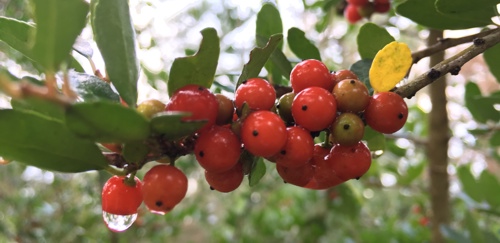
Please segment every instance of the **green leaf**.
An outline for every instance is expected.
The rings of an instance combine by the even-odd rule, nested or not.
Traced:
[[[34,26],[28,23],[20,21],[16,19],[0,16],[0,40],[4,42],[30,59],[35,60],[31,48],[30,38],[35,30]]]
[[[498,68],[498,63],[500,63],[500,45],[496,45],[486,50],[483,54],[483,56],[488,66],[490,71],[495,77],[498,83],[499,81],[500,83],[500,68]]]
[[[13,160],[29,165],[35,166],[43,169],[62,172],[78,172],[103,169],[108,166],[107,162],[96,145],[92,142],[78,138],[65,127],[63,123],[48,119],[33,113],[28,113],[17,110],[0,110],[0,155],[6,159]]]
[[[106,65],[106,71],[110,80],[124,101],[131,107],[135,107],[137,100],[137,84],[139,73],[139,64],[136,55],[135,31],[132,24],[129,9],[128,1],[116,0],[92,0],[92,8],[91,17],[95,40]]]
[[[249,174],[248,173],[248,178],[250,187],[252,187],[258,184],[258,183],[266,173],[266,166],[262,157],[260,157],[255,160],[252,168]]]
[[[18,110],[37,114],[46,118],[47,119],[51,119],[56,120],[62,122],[64,118],[64,108],[50,101],[34,97],[29,98],[21,99],[11,99],[11,105],[14,110]]]
[[[310,40],[305,37],[305,32],[297,28],[293,27],[288,30],[287,41],[290,48],[294,54],[298,57],[303,60],[308,59],[312,59],[321,60],[321,56],[318,49]]]
[[[162,112],[157,114],[151,119],[150,123],[152,131],[156,133],[164,135],[168,140],[175,140],[183,137],[189,135],[193,134],[199,129],[205,125],[207,121],[206,120],[192,121],[182,121],[182,118],[189,115],[189,113],[181,112],[174,112],[171,111],[167,112]]]
[[[486,22],[483,17],[476,20],[465,18],[462,19],[460,15],[446,15],[442,13],[437,10],[435,4],[436,0],[407,0],[396,6],[395,10],[399,14],[410,19],[419,24],[431,28],[444,30],[447,29],[464,29],[483,26],[491,24],[491,20]]]
[[[290,62],[281,49],[275,49],[271,55],[270,58],[271,63],[273,64],[273,68],[269,69],[274,72],[278,71],[281,76],[276,77],[273,72],[274,80],[273,78],[273,83],[280,84],[284,84],[281,82],[276,81],[281,78],[282,75],[288,79],[290,77],[291,69],[292,71],[292,66]],[[267,69],[267,64],[266,67]]]
[[[389,43],[396,40],[389,33],[386,29],[375,24],[371,23],[365,23],[360,29],[357,38],[358,51],[362,59],[373,59],[379,50],[380,50]]]
[[[482,202],[483,198],[483,196],[478,187],[478,183],[474,177],[471,173],[469,168],[464,166],[462,166],[457,168],[457,174],[460,181],[461,182],[463,191],[471,198],[475,201],[478,202]]]
[[[86,24],[86,17],[89,11],[89,7],[88,3],[82,0],[67,0],[63,1],[57,0],[33,0],[35,11],[36,33],[35,42],[33,48],[33,55],[47,71],[52,72],[57,71],[61,63],[69,57],[73,45],[76,39]]]
[[[67,108],[65,115],[65,121],[68,128],[73,132],[81,137],[93,140],[98,142],[111,143],[131,142],[146,139],[150,134],[150,128],[148,120],[144,116],[132,109],[122,106],[121,104],[107,101],[93,101],[95,102],[78,103]]]
[[[126,161],[130,163],[136,163],[140,162],[146,157],[150,150],[148,145],[143,141],[132,141],[134,142],[129,142],[124,144],[122,152],[122,154]]]
[[[369,71],[371,67],[373,59],[362,59],[352,64],[350,68],[349,69],[357,75],[359,80],[363,82],[366,86],[371,94],[372,92],[373,94],[373,89],[371,86],[369,76]]]
[[[277,47],[283,38],[283,34],[276,34],[271,36],[265,47],[261,48],[257,47],[253,49],[250,53],[250,57],[248,62],[243,67],[242,73],[238,79],[235,89],[245,80],[250,79],[248,78],[258,77],[258,75],[273,52]]]
[[[500,183],[496,177],[492,174],[486,170],[484,170],[479,177],[477,182],[478,188],[481,192],[483,194],[483,198],[487,201],[490,206],[494,208],[499,208],[500,206],[500,195],[498,195],[498,190],[500,187]]]
[[[497,16],[496,6],[500,1],[498,0],[477,0],[473,1],[467,0],[435,0],[435,6],[438,12],[452,18],[457,19],[472,21],[482,22],[483,24],[478,26],[485,26],[492,23],[491,18]]]
[[[363,140],[367,142],[367,145],[371,152],[372,151],[378,151],[380,150],[384,151],[386,148],[386,140],[384,135],[374,130],[368,126],[365,126],[364,137],[363,135]]]
[[[439,227],[441,232],[446,239],[452,240],[452,242],[459,243],[473,243],[462,233],[457,231],[446,225],[440,225],[440,227]]]
[[[69,78],[71,86],[75,89],[76,93],[86,101],[95,100],[108,100],[116,102],[120,102],[120,98],[118,94],[114,92],[110,85],[106,82],[96,76],[83,73],[73,72],[69,72]]]
[[[500,146],[500,131],[497,131],[493,133],[489,141],[491,146],[494,147]]]
[[[402,185],[409,185],[416,179],[420,176],[426,167],[427,163],[421,162],[420,163],[414,166],[410,166],[408,169],[407,168],[406,175],[398,179],[398,182]]]
[[[332,203],[332,207],[336,212],[344,214],[350,217],[358,217],[361,210],[361,202],[359,197],[356,192],[357,189],[350,183],[344,183],[335,187],[335,191],[338,193],[338,198],[341,198],[340,202]]]
[[[256,39],[258,47],[262,47],[266,46],[266,41],[272,36],[276,34],[282,34],[283,30],[282,21],[278,10],[275,5],[270,3],[265,3],[257,14],[256,27]],[[281,50],[283,43],[279,43],[277,48]]]
[[[487,97],[483,97],[479,88],[476,83],[468,82],[465,87],[465,104],[474,118],[476,120],[480,122],[485,123],[489,120],[496,121],[500,121],[500,112],[497,111],[494,106],[496,103],[496,99],[490,99]]]
[[[177,90],[188,84],[195,84],[210,88],[213,82],[220,52],[219,38],[215,29],[211,28],[207,28],[200,31],[203,37],[198,52],[193,56],[183,57],[175,59],[170,70],[170,74],[168,82],[168,92],[170,96]]]
[[[465,225],[469,233],[469,238],[472,242],[477,243],[484,243],[485,241],[484,236],[481,231],[477,222],[474,218],[469,211],[466,211],[465,216]]]

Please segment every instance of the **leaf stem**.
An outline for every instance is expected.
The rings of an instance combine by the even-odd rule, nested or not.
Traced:
[[[126,175],[126,171],[124,170],[120,170],[116,168],[111,166],[107,166],[105,169],[105,171],[109,172],[110,174],[120,176],[124,176]]]

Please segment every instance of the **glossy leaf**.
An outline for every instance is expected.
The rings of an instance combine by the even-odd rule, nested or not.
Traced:
[[[303,60],[308,59],[312,59],[321,60],[321,56],[318,49],[310,40],[305,37],[305,32],[297,28],[293,27],[288,30],[287,41],[290,48],[293,53],[299,58]]]
[[[147,144],[143,141],[132,141],[134,142],[129,142],[124,144],[122,152],[122,154],[126,161],[130,163],[136,163],[140,162],[146,157],[150,150]]]
[[[372,59],[362,59],[352,64],[350,68],[349,69],[357,75],[359,80],[363,82],[366,86],[371,94],[373,93],[373,89],[370,83],[369,72],[370,69],[373,61]]]
[[[0,16],[0,40],[4,42],[30,59],[35,60],[31,48],[30,38],[35,30],[34,26],[28,23],[14,19],[6,17]]]
[[[89,11],[89,4],[82,0],[67,0],[63,1],[55,0],[33,0],[35,11],[36,33],[35,42],[33,48],[33,55],[47,71],[52,72],[57,71],[61,63],[69,57],[73,45],[76,39],[86,24],[86,17]]]
[[[182,118],[190,114],[183,112],[162,112],[157,114],[152,118],[150,122],[152,131],[155,133],[162,134],[169,140],[175,140],[192,134],[204,125],[206,124],[206,120],[194,121],[182,121]]]
[[[492,174],[486,170],[484,171],[483,171],[478,179],[477,184],[478,182],[478,187],[482,193],[485,200],[491,207],[496,208],[500,208],[500,198],[498,194],[497,195],[498,190],[500,187],[500,183],[498,179]]]
[[[86,101],[97,100],[102,100],[102,99],[111,101],[120,102],[120,98],[118,94],[114,92],[109,83],[108,83],[101,79],[96,76],[83,73],[74,72],[70,72],[69,75],[70,84],[77,94],[81,97]]]
[[[130,107],[135,107],[137,100],[137,84],[139,73],[139,64],[136,55],[135,31],[132,24],[129,9],[128,1],[116,0],[92,0],[92,6],[91,19],[95,40],[106,65],[106,71],[111,81],[121,97]]]
[[[75,104],[67,108],[65,115],[65,121],[68,128],[73,132],[81,137],[93,140],[99,142],[112,143],[131,142],[146,139],[150,134],[150,128],[149,123],[146,118],[135,110],[122,106],[121,104],[107,101],[95,101]]]
[[[371,152],[372,151],[384,151],[386,148],[386,140],[384,135],[374,130],[368,126],[366,126],[365,129],[364,133],[363,140],[367,142],[367,145]]]
[[[373,61],[369,72],[370,84],[376,92],[382,92],[390,90],[405,77],[413,61],[411,56],[411,52],[409,48],[405,43],[395,42],[391,42],[382,49],[378,51]]]
[[[496,80],[500,83],[500,68],[498,68],[498,64],[500,63],[500,45],[496,45],[486,50],[483,54],[484,59],[486,62],[488,66],[491,73],[495,76]]]
[[[35,113],[48,119],[56,120],[62,122],[64,118],[64,108],[50,101],[34,97],[29,98],[19,99],[11,99],[11,105],[14,110],[16,110],[28,112]]]
[[[170,96],[178,89],[188,84],[197,84],[208,88],[212,85],[217,67],[220,50],[219,41],[216,30],[212,28],[206,28],[201,31],[203,38],[198,51],[195,55],[186,57],[176,58],[174,61],[170,70],[170,74],[168,82],[168,92]]]
[[[248,178],[250,187],[257,185],[258,183],[266,173],[266,166],[262,158],[260,157],[255,160],[252,168],[249,174],[248,173]]]
[[[265,3],[257,14],[256,27],[256,39],[258,47],[263,47],[266,45],[266,41],[272,36],[276,34],[283,34],[283,29],[281,17],[279,12],[275,5],[270,3]],[[283,43],[279,43],[277,47],[281,50]]]
[[[496,11],[496,7],[500,2],[499,0],[477,0],[473,1],[467,0],[435,0],[435,6],[438,12],[447,16],[457,19],[472,21],[482,22],[482,24],[477,27],[492,24],[491,18],[497,16],[498,12]]]
[[[457,168],[457,174],[460,181],[461,182],[463,191],[471,198],[475,201],[478,202],[482,202],[483,198],[483,197],[482,193],[478,190],[478,184],[476,180],[472,174],[471,173],[468,167],[462,166]]]
[[[392,37],[386,29],[377,25],[373,23],[366,23],[361,27],[357,36],[357,42],[359,55],[360,55],[362,59],[373,59],[379,50],[383,48],[391,42],[395,41],[394,37]]]
[[[257,77],[260,72],[264,66],[266,62],[282,40],[284,36],[281,34],[275,34],[269,38],[269,40],[266,45],[262,48],[258,47],[254,48],[250,53],[250,57],[249,60],[243,67],[242,73],[238,79],[235,89],[245,80],[250,78]]]
[[[431,28],[444,30],[447,29],[464,29],[483,26],[491,24],[491,20],[485,22],[484,18],[475,19],[463,18],[463,16],[457,15],[445,15],[437,10],[435,4],[436,0],[406,0],[397,5],[395,9],[397,13],[421,25]]]
[[[0,110],[0,156],[7,159],[49,170],[63,172],[78,172],[103,169],[107,167],[107,162],[96,145],[92,142],[77,137],[66,128],[63,123],[34,114],[17,110]]]
[[[500,121],[500,113],[494,107],[495,103],[496,105],[495,99],[491,100],[486,97],[483,97],[479,88],[476,83],[468,82],[465,87],[465,104],[474,118],[476,120],[480,122],[485,123],[489,120],[496,121]]]

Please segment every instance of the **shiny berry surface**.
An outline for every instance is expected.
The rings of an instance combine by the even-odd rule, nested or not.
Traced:
[[[198,138],[195,143],[194,153],[199,164],[207,171],[220,173],[228,170],[234,167],[238,161],[242,150],[240,140],[233,131],[229,128],[218,126],[213,126],[211,129],[200,133]]]
[[[105,212],[116,215],[129,215],[136,214],[138,208],[141,204],[143,200],[142,193],[142,183],[136,176],[134,179],[135,183],[136,184],[132,186],[125,183],[125,177],[119,176],[112,176],[104,185],[101,195],[102,201],[102,210]]]
[[[365,116],[366,122],[370,127],[379,132],[389,134],[393,133],[401,129],[404,125],[407,119],[408,113],[408,108],[403,98],[397,94],[392,92],[381,92],[376,94],[372,97],[368,106],[365,111]]]
[[[281,149],[285,146],[287,139],[286,127],[282,119],[275,113],[268,111],[256,111],[249,114],[243,122],[241,129],[241,136],[242,142],[246,150],[247,150],[254,155],[264,157],[269,157],[281,151]]]
[[[329,91],[333,90],[334,83],[331,78],[329,70],[324,63],[318,60],[313,59],[309,59],[301,62],[296,65],[292,70],[290,76],[290,82],[294,93],[297,93],[306,88],[311,87],[320,87]]]
[[[161,164],[155,166],[145,173],[143,180],[143,195],[144,203],[151,212],[159,214],[164,214],[170,211],[185,197],[188,186],[188,180],[184,173],[175,167],[170,165]]]
[[[314,142],[310,132],[298,126],[292,127],[287,127],[287,141],[285,146],[281,150],[275,157],[276,164],[286,167],[291,168],[299,167],[304,165],[313,157]]]
[[[276,93],[273,87],[267,80],[260,78],[252,78],[245,81],[239,86],[235,92],[235,105],[237,109],[242,109],[243,103],[247,103],[250,109],[255,110],[270,110],[275,103],[276,97]]]
[[[330,126],[333,122],[336,116],[337,106],[334,96],[328,91],[319,87],[311,87],[303,90],[296,95],[292,104],[292,115],[296,124],[310,131],[320,131]]]

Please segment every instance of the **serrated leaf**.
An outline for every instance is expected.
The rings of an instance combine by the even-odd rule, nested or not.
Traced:
[[[391,42],[395,41],[394,37],[392,37],[386,29],[375,24],[371,23],[365,23],[360,29],[357,38],[358,51],[362,59],[373,59],[379,50],[381,50],[385,46]]]
[[[321,56],[318,49],[310,40],[305,37],[305,32],[297,28],[293,27],[288,30],[287,41],[290,48],[293,53],[299,58],[303,60],[312,59],[321,60]]]
[[[38,115],[17,110],[0,110],[0,156],[7,159],[49,170],[63,172],[78,172],[103,169],[108,166],[107,162],[96,145],[92,142],[78,138],[65,127],[63,123],[48,119]]]
[[[500,146],[500,131],[497,131],[493,133],[489,141],[491,146],[494,147]]]
[[[496,121],[500,121],[500,112],[497,111],[494,106],[496,103],[495,99],[490,100],[486,97],[482,96],[481,92],[476,83],[468,82],[465,87],[465,92],[464,96],[465,101],[465,105],[468,109],[472,115],[474,119],[480,122],[485,123],[489,120]]]
[[[500,1],[498,0],[477,0],[473,1],[467,0],[435,0],[435,6],[438,12],[452,18],[457,19],[472,21],[482,22],[483,24],[478,26],[484,26],[492,24],[491,18],[497,16],[496,6]]]
[[[131,142],[146,139],[150,134],[150,128],[148,120],[142,115],[133,109],[122,106],[121,104],[107,101],[96,101],[92,102],[78,103],[66,108],[65,121],[67,127],[78,136],[98,142],[111,143],[116,143]]]
[[[472,19],[462,18],[456,15],[446,15],[442,13],[437,10],[435,4],[436,0],[406,0],[397,5],[395,9],[397,13],[421,25],[431,28],[444,30],[449,29],[453,30],[470,28],[484,26],[492,23],[490,19],[489,22],[485,22],[483,18],[477,19],[478,20]]]
[[[128,1],[116,0],[93,0],[92,3],[91,21],[96,42],[106,65],[106,71],[111,81],[123,100],[131,107],[135,107],[138,95],[137,88],[137,84],[139,73],[139,64],[136,55],[135,31],[132,25]]]
[[[85,26],[86,22],[86,17],[89,11],[89,4],[82,0],[67,0],[63,1],[57,0],[33,0],[35,11],[36,33],[35,42],[33,48],[33,55],[47,71],[52,72],[57,71],[61,63],[69,57],[73,45],[77,37]]]
[[[70,84],[77,94],[81,97],[86,101],[97,100],[108,100],[116,102],[120,102],[120,98],[118,94],[114,92],[110,85],[106,82],[96,76],[83,73],[74,72],[70,72],[69,75]]]
[[[124,144],[122,152],[122,154],[126,161],[130,163],[137,163],[142,161],[148,154],[150,150],[147,144],[143,141],[132,141],[134,142],[129,142]]]
[[[177,112],[170,111],[166,112],[162,112],[157,114],[151,119],[150,123],[152,131],[156,133],[164,135],[168,140],[175,140],[195,133],[199,129],[205,125],[207,121],[206,120],[192,121],[182,121],[182,117],[189,116],[190,113],[182,112]]]
[[[373,60],[371,59],[362,59],[352,64],[350,68],[349,69],[357,75],[359,80],[363,82],[366,86],[371,94],[373,93],[373,89],[370,83],[369,75],[369,71],[371,67]]]
[[[478,184],[478,188],[481,192],[483,195],[484,201],[485,199],[492,208],[499,208],[500,206],[500,197],[497,193],[499,188],[500,188],[500,183],[496,177],[492,174],[486,170],[481,173],[481,174],[478,179],[477,184]]]
[[[496,45],[486,50],[483,54],[484,59],[488,66],[491,73],[495,76],[496,80],[500,83],[500,68],[498,68],[498,63],[500,63],[500,45]]]
[[[258,184],[258,183],[266,173],[266,166],[262,158],[260,157],[255,160],[254,159],[254,164],[249,174],[248,173],[248,178],[250,187],[252,187]]]
[[[186,57],[176,58],[173,63],[170,72],[169,79],[167,84],[168,88],[168,92],[170,96],[177,90],[188,84],[195,84],[210,88],[213,82],[220,52],[219,38],[215,29],[211,28],[206,28],[201,31],[203,38],[198,51],[195,55]]]
[[[271,55],[283,38],[283,34],[275,34],[269,38],[269,40],[266,45],[262,48],[258,47],[254,48],[250,53],[250,57],[249,60],[243,67],[242,73],[238,79],[235,89],[237,89],[242,82],[250,78],[257,77],[260,72]]]
[[[481,231],[477,222],[474,218],[469,211],[466,211],[465,216],[465,225],[469,233],[469,238],[472,242],[477,243],[484,243],[484,237]]]
[[[34,97],[29,98],[21,99],[11,99],[11,105],[14,110],[18,110],[26,112],[37,113],[37,114],[46,118],[56,120],[62,122],[64,117],[64,108],[50,101]]]
[[[384,135],[374,130],[368,126],[366,126],[364,132],[363,140],[367,142],[367,145],[371,152],[372,151],[384,151],[386,148],[386,140]]]
[[[378,51],[372,63],[369,73],[370,84],[376,92],[383,92],[391,90],[398,83],[404,78],[412,64],[413,60],[411,56],[411,51],[405,43],[395,42],[391,42],[382,49]]]
[[[482,202],[483,198],[483,197],[482,193],[478,190],[478,184],[476,180],[472,174],[471,173],[468,167],[462,166],[457,168],[457,174],[460,181],[461,182],[463,191],[471,198],[475,201],[478,202]]]

